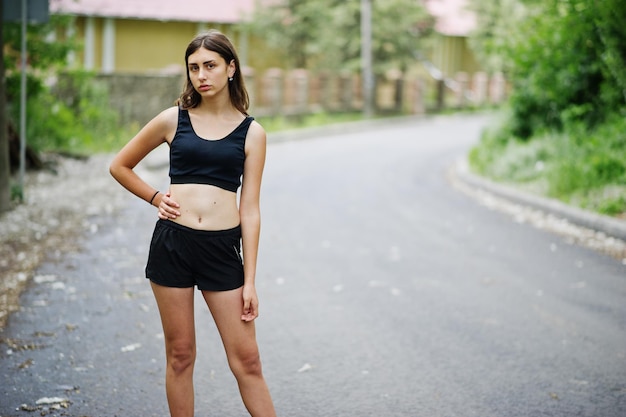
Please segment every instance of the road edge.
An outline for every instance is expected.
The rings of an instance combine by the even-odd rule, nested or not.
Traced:
[[[626,222],[612,217],[588,211],[569,205],[557,200],[529,193],[514,187],[495,182],[471,172],[466,155],[457,160],[452,168],[456,177],[465,184],[491,193],[516,203],[528,206],[566,219],[571,223],[597,231],[626,242]]]

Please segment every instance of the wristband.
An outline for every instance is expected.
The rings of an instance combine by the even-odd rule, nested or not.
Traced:
[[[150,205],[152,205],[154,199],[159,192],[158,190],[157,190],[152,197],[149,202]]]

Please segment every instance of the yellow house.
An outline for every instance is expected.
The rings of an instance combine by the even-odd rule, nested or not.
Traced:
[[[198,33],[209,28],[217,28],[232,39],[239,53],[241,66],[255,70],[246,72],[253,103],[258,107],[267,106],[267,102],[278,103],[277,97],[292,96],[293,91],[289,89],[295,81],[288,75],[278,81],[272,79],[267,70],[281,65],[281,51],[269,48],[260,40],[246,34],[244,23],[251,17],[258,2],[275,0],[49,0],[52,14],[75,16],[69,31],[84,44],[82,50],[70,58],[70,65],[94,71],[107,86],[112,107],[119,109],[122,121],[145,121],[178,96],[184,77],[184,53],[189,41]],[[458,72],[464,72],[471,76],[480,70],[467,44],[467,37],[475,25],[475,16],[465,8],[469,0],[413,0],[422,3],[435,18],[436,44],[422,61],[431,76],[424,78],[424,91],[437,91],[437,103],[444,102],[443,94],[464,96],[470,77],[456,78]],[[378,96],[400,97],[380,93],[397,84],[391,79],[380,85]],[[416,60],[416,75],[421,78],[424,72]],[[336,98],[340,95],[336,91],[329,95]],[[358,88],[354,87],[353,95],[358,96]],[[272,93],[267,89],[277,83]],[[335,81],[327,81],[328,85],[335,85]],[[146,101],[146,92],[150,93],[150,99]],[[399,104],[392,100],[394,109]],[[443,86],[449,87],[444,93]]]
[[[450,77],[459,72],[473,73],[482,70],[467,42],[468,37],[476,26],[476,15],[468,9],[469,5],[469,0],[425,0],[425,6],[429,12],[435,19],[435,30],[436,34],[433,49],[430,55],[431,62],[443,72],[445,76]]]
[[[209,28],[215,28],[226,34],[236,43],[242,65],[249,66],[247,55],[247,37],[237,28],[236,24],[243,21],[253,8],[255,0],[51,0],[50,5],[51,13],[71,15],[75,16],[75,22],[71,30],[83,44],[82,52],[73,58],[75,65],[104,74],[117,73],[139,74],[154,73],[179,73],[184,65],[184,52],[189,41],[198,33]]]
[[[229,36],[237,47],[242,65],[262,71],[281,62],[266,47],[263,54],[248,53],[254,48],[258,49],[254,39],[249,39],[238,24],[252,14],[256,1],[252,0],[50,0],[51,13],[76,15],[73,31],[84,44],[84,50],[75,57],[75,65],[104,74],[117,73],[139,74],[180,72],[183,64],[184,50],[190,39],[197,33],[210,28],[216,28]],[[467,44],[467,37],[475,25],[475,16],[466,9],[468,0],[421,0],[429,12],[435,17],[437,34],[434,47],[429,57],[430,62],[448,77],[460,71],[472,73],[480,69]]]

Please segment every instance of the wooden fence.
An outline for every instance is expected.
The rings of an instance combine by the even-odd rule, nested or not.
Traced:
[[[256,116],[294,116],[322,112],[341,112],[360,111],[363,107],[362,84],[358,75],[327,73],[312,73],[302,69],[287,71],[275,68],[260,74],[246,67],[243,72],[251,100],[250,113]],[[431,77],[408,77],[398,72],[390,72],[387,76],[376,79],[375,108],[378,113],[419,114],[472,107],[481,107],[500,104],[506,99],[507,85],[502,74],[488,75],[482,72],[473,74],[460,73],[452,78],[435,79]],[[104,83],[109,93],[110,105],[119,111],[121,123],[145,123],[165,108],[171,106],[182,89],[184,79],[179,75],[133,75],[114,74],[98,76],[98,81]]]
[[[260,77],[248,68],[245,72],[246,84],[251,96],[252,113],[262,116],[282,115],[291,116],[323,111],[336,112],[359,111],[363,106],[362,84],[359,76],[354,75],[318,74],[310,73],[304,70],[283,71],[279,69],[270,69]],[[488,105],[499,105],[505,100],[507,87],[503,74],[495,74],[490,77],[485,73],[476,73],[471,76],[465,73],[459,73],[452,79],[437,79],[417,77],[405,77],[401,72],[391,72],[385,77],[380,77],[376,80],[375,101],[375,110],[380,113],[395,113],[414,114],[472,107],[482,107]]]

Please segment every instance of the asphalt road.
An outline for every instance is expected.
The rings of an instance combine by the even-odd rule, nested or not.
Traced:
[[[487,209],[450,186],[444,172],[474,142],[488,119],[484,116],[449,116],[377,127],[362,131],[269,145],[262,201],[263,227],[257,282],[262,311],[257,326],[265,372],[279,415],[295,417],[579,416],[608,417],[626,416],[626,267],[615,259],[566,242],[563,238],[515,221],[507,215]],[[128,208],[114,218],[92,218],[92,233],[83,239],[81,252],[57,254],[41,267],[31,288],[22,297],[23,310],[11,316],[0,351],[0,415],[112,416],[165,416],[163,340],[157,311],[143,271],[148,243],[155,218],[151,207],[129,197]],[[197,296],[198,358],[195,370],[197,416],[246,416],[209,313]],[[44,403],[65,398],[67,408],[52,410]],[[164,169],[150,173],[154,182],[168,183]]]

